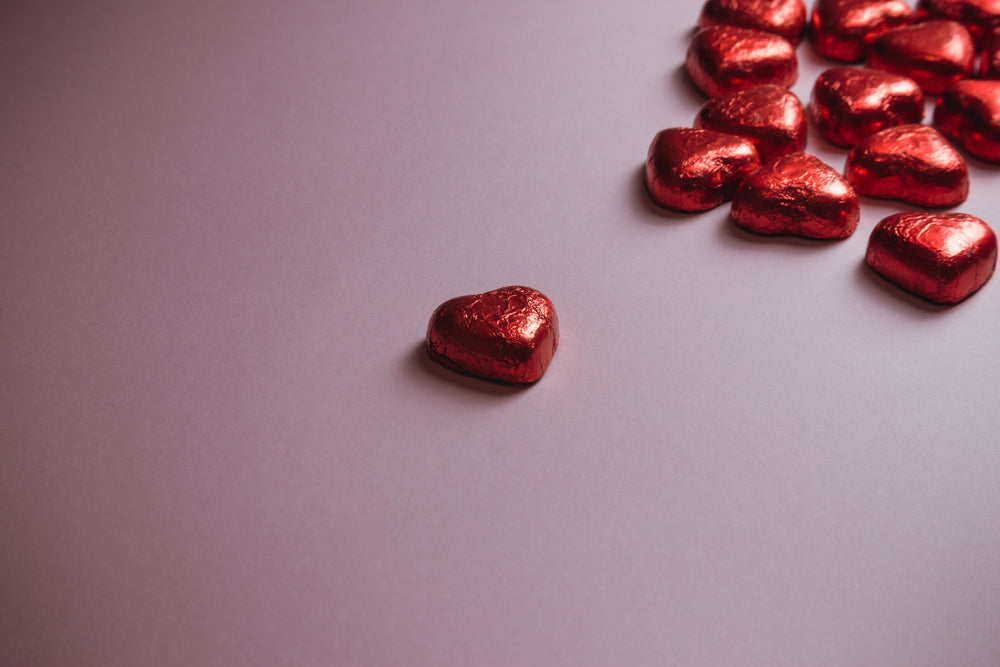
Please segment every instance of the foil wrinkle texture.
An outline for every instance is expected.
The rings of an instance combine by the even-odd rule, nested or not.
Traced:
[[[940,132],[927,125],[911,124],[888,128],[866,138],[854,146],[848,155],[844,175],[858,194],[897,200],[925,207],[940,208],[957,205],[967,199],[969,188],[969,174],[964,158]]]
[[[900,125],[920,123],[924,116],[924,95],[916,82],[907,77],[880,70],[851,67],[835,67],[823,71],[814,84],[808,109],[810,116],[821,135],[830,143],[842,147],[850,147],[867,137],[886,128]]]
[[[647,190],[653,202],[662,207],[683,212],[695,212],[709,209],[731,199],[742,180],[760,166],[760,159],[752,143],[747,139],[711,130],[691,128],[668,128],[658,133],[650,145],[645,166],[645,181]]]
[[[805,150],[808,132],[805,109],[794,93],[782,86],[766,84],[741,91],[710,99],[701,108],[694,119],[694,127],[714,130],[743,137],[753,142],[763,163],[787,154]]]
[[[1000,0],[918,0],[916,10],[917,19],[923,21],[934,19],[947,19],[962,23],[969,31],[975,42],[977,49],[983,48],[987,37],[994,28],[1000,27]]]
[[[963,80],[954,83],[945,90],[936,102],[933,124],[945,135],[955,140],[973,156],[993,164],[1000,164],[1000,80]]]
[[[915,15],[905,0],[817,0],[810,17],[810,35],[813,48],[819,56],[843,62],[858,62],[864,60],[869,44],[885,30],[911,23]]]
[[[868,51],[867,64],[870,68],[885,70],[906,76],[916,81],[926,95],[939,95],[951,82],[971,77],[974,71],[976,62],[976,51],[971,35],[961,23],[948,20],[931,20],[891,29],[884,32],[873,41]]]
[[[870,235],[865,261],[871,268],[891,282],[906,290],[933,302],[941,304],[957,303],[981,288],[993,275],[997,260],[997,239],[992,229],[981,218],[961,213],[934,213],[913,212],[890,215],[877,224]]]
[[[767,164],[744,180],[733,200],[732,217],[739,226],[757,233],[772,235],[792,235],[815,239],[840,239],[851,235],[857,227],[860,217],[860,206],[854,190],[836,170],[815,156],[803,153],[793,153]]]
[[[425,348],[432,359],[453,370],[491,380],[513,384],[533,383],[543,376],[554,355],[559,343],[559,323],[553,304],[545,295],[533,288],[514,285],[483,293],[457,297],[443,303],[434,311],[428,324]]]
[[[803,0],[705,0],[698,22],[699,29],[717,25],[729,25],[760,30],[776,34],[797,45],[803,35],[806,22],[806,7]]]
[[[725,25],[708,27],[698,31],[691,40],[686,55],[685,68],[694,86],[707,97],[714,97],[744,90],[763,84],[774,84],[789,87],[796,82],[798,74],[798,64],[794,45],[778,35],[758,30]]]

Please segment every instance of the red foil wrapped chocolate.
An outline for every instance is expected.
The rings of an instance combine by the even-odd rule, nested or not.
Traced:
[[[982,48],[985,43],[987,35],[995,28],[1000,26],[1000,0],[919,0],[917,4],[917,20],[946,19],[961,22],[970,32],[978,48]]]
[[[714,97],[748,89],[761,84],[774,84],[789,87],[797,80],[798,66],[794,46],[787,40],[777,35],[763,31],[732,26],[713,26],[701,30],[695,34],[688,48],[685,67],[693,83],[705,96]]]
[[[806,20],[806,8],[803,0],[706,0],[697,25],[701,28],[719,25],[729,25],[760,30],[776,34],[795,44],[800,41],[804,31]]]
[[[912,124],[888,128],[868,137],[856,144],[849,154],[845,168],[845,176],[858,194],[898,200],[925,207],[945,207],[957,205],[967,198],[969,187],[969,176],[964,158],[939,131],[927,125]]]
[[[913,212],[892,215],[882,220],[874,229],[869,240],[866,255],[866,263],[885,278],[906,290],[936,303],[949,304],[961,301],[982,287],[994,273],[997,260],[997,239],[992,229],[982,220],[974,216],[960,213],[930,213]]]
[[[860,215],[858,198],[851,186],[843,179],[837,171],[814,156],[803,153],[794,153],[770,162],[744,180],[732,202],[732,217],[737,224],[753,232],[772,235],[793,235],[817,239],[840,239],[851,235],[857,227]]]
[[[818,0],[810,17],[810,32],[814,51],[823,57],[844,62],[856,62],[864,60],[868,46],[878,35],[888,29],[908,24],[913,20],[913,12],[905,0]]]
[[[710,130],[687,128],[669,128],[658,133],[649,147],[645,170],[645,182],[651,199],[660,206],[683,212],[692,212],[710,209],[732,198],[741,181],[761,166],[758,153],[750,141],[743,138]]]
[[[1000,79],[1000,28],[996,28],[987,35],[984,41],[980,74],[983,78],[990,79]]]
[[[809,114],[821,135],[832,144],[843,147],[850,147],[866,137],[888,127],[922,122],[924,114],[924,97],[921,89],[912,79],[885,71],[861,68],[838,67],[829,69],[821,73],[814,85],[808,109]]]
[[[427,329],[426,348],[431,358],[450,369],[487,379],[514,384],[532,383],[542,377],[553,357],[559,343],[559,324],[553,304],[543,293],[529,287],[509,286],[488,292],[454,298],[442,304],[434,311]]]
[[[805,110],[798,98],[787,88],[774,85],[762,85],[743,91],[710,99],[701,107],[694,121],[694,127],[714,130],[743,137],[753,142],[763,163],[784,155],[802,151],[806,145],[808,131]]]
[[[974,71],[976,54],[971,35],[961,23],[945,20],[935,20],[887,30],[872,42],[868,52],[867,65],[872,68],[885,70],[906,76],[917,82],[926,95],[939,95],[951,82],[970,77]]]
[[[995,164],[1000,164],[1000,80],[964,80],[951,84],[938,99],[934,114],[934,125],[945,135],[955,140],[971,154],[985,161]]]

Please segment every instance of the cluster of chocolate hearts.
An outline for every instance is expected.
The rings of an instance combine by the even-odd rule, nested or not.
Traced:
[[[806,8],[802,0],[706,0],[684,64],[693,85],[709,99],[696,114],[692,127],[674,127],[658,132],[648,151],[645,174],[648,194],[659,206],[683,212],[704,211],[732,199],[731,217],[740,226],[760,234],[787,234],[816,239],[842,239],[854,233],[860,218],[859,194],[938,209],[958,205],[968,197],[969,175],[964,158],[950,140],[982,160],[1000,164],[1000,4],[973,0],[921,0],[915,13],[901,0],[817,0],[807,31],[817,55],[843,62],[866,62],[864,67],[835,66],[823,72],[815,83],[808,108],[787,88],[798,80],[796,47],[806,33]],[[880,221],[869,238],[866,261],[873,269],[902,288],[937,303],[958,303],[980,288],[992,276],[997,260],[997,238],[986,222],[967,214],[926,212],[896,214]],[[805,152],[808,118],[831,145],[850,149],[843,174]],[[923,125],[925,95],[936,97],[933,125]],[[977,48],[982,50],[979,78],[974,80]]]

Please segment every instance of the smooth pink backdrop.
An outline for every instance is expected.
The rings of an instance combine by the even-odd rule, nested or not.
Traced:
[[[700,7],[694,2],[470,2],[191,0],[174,2],[17,0],[0,4],[0,663],[14,665],[419,665],[935,666],[994,667],[1000,663],[1000,284],[951,309],[932,308],[884,283],[861,265],[867,236],[877,219],[906,207],[865,199],[858,233],[839,244],[765,239],[736,230],[725,206],[693,217],[662,215],[648,205],[639,176],[647,146],[658,129],[691,123],[701,102],[678,69]],[[539,384],[517,392],[457,376],[428,364],[420,348],[428,316],[447,298],[519,282],[551,296],[564,328],[557,357]],[[997,170],[971,160],[972,196],[960,209],[1000,226]],[[803,45],[797,94],[805,100],[822,63]],[[810,150],[840,169],[846,155],[812,135]]]

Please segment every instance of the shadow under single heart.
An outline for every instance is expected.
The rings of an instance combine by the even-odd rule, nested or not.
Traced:
[[[856,281],[861,288],[881,303],[912,315],[931,316],[952,310],[957,304],[937,304],[916,295],[892,283],[872,269],[865,261],[861,260],[858,264],[855,273]]]
[[[519,394],[532,387],[535,383],[515,385],[488,380],[450,370],[435,362],[429,355],[426,348],[426,344],[423,340],[414,346],[404,360],[404,369],[407,375],[424,384],[433,384],[439,388],[465,392],[470,391],[483,395],[504,396],[511,396]]]
[[[731,246],[763,245],[792,248],[800,248],[812,251],[818,251],[836,246],[850,239],[851,237],[839,239],[812,239],[789,234],[777,235],[760,234],[745,229],[737,225],[731,214],[726,216],[724,222],[719,227],[719,234],[724,243]]]
[[[667,83],[671,92],[678,98],[685,99],[694,104],[689,123],[693,121],[698,110],[704,105],[708,98],[701,93],[695,86],[684,64],[682,63],[669,72]],[[690,126],[687,122],[683,126]]]

